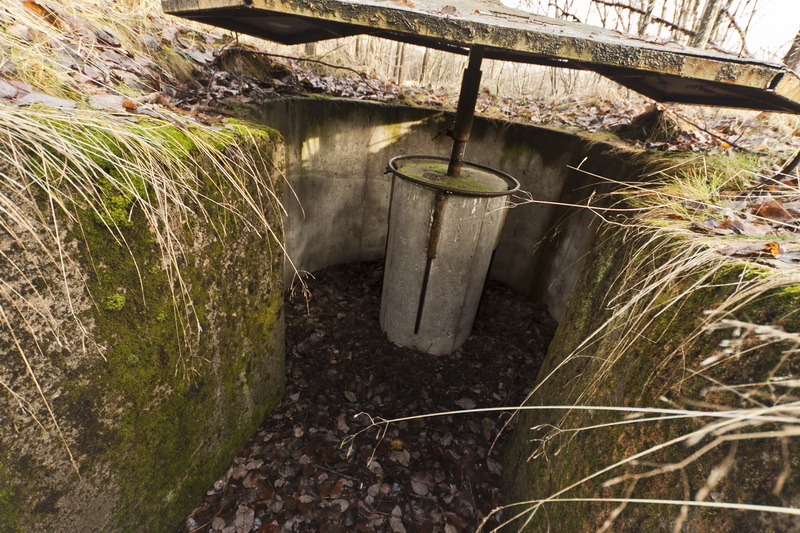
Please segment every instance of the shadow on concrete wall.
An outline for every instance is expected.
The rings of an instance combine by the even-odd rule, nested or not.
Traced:
[[[384,253],[391,181],[384,173],[390,157],[404,154],[449,155],[451,139],[435,135],[452,123],[452,114],[431,110],[358,101],[321,98],[300,98],[267,102],[256,119],[285,135],[288,185],[283,198],[288,214],[285,225],[288,254],[300,271],[314,271],[333,264],[382,258]],[[635,179],[641,172],[643,153],[594,136],[580,135],[559,130],[477,117],[465,159],[499,169],[516,177],[536,202],[527,204],[520,196],[510,214],[489,276],[527,295],[541,299],[556,319],[562,314],[567,295],[574,284],[594,235],[593,212],[563,204],[584,204],[589,197],[609,192],[610,186],[596,175],[621,180]],[[290,284],[294,271],[287,267],[286,282]],[[569,168],[580,167],[585,173]]]

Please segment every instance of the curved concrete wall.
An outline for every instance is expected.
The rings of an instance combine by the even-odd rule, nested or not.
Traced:
[[[259,121],[279,130],[285,137],[288,188],[284,195],[287,251],[298,271],[314,271],[333,264],[381,258],[384,254],[391,181],[384,172],[390,157],[405,154],[449,155],[451,141],[447,136],[433,137],[452,123],[452,113],[351,100],[310,98],[270,101],[260,108]],[[501,243],[496,254],[490,276],[545,302],[556,319],[561,316],[567,294],[574,284],[593,235],[592,213],[584,209],[573,209],[560,204],[578,203],[609,188],[591,174],[610,176],[616,179],[630,179],[639,174],[640,152],[563,131],[477,117],[465,159],[505,171],[517,178],[537,202],[517,206],[509,213]],[[294,273],[290,266],[287,270],[287,284]],[[587,173],[569,169],[580,165]]]

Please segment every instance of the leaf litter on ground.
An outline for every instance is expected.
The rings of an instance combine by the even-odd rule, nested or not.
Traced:
[[[728,243],[716,249],[720,254],[735,257],[748,257],[773,267],[782,269],[800,266],[800,188],[797,187],[797,176],[785,176],[780,181],[765,173],[760,177],[756,176],[751,187],[741,191],[732,191],[736,200],[720,202],[724,207],[709,205],[695,205],[697,212],[719,211],[722,215],[715,214],[704,219],[689,223],[688,228],[697,233],[715,236],[739,236],[750,239]],[[767,237],[782,238],[788,242],[764,241]]]
[[[371,419],[360,412],[384,419],[469,408],[518,405],[531,385],[556,326],[545,309],[499,284],[489,283],[472,335],[462,349],[448,357],[434,357],[391,345],[381,334],[378,320],[382,265],[375,262],[326,268],[307,281],[312,295],[308,309],[302,295],[289,296],[286,302],[287,385],[284,399],[180,527],[180,533],[193,531],[236,532],[240,521],[249,519],[242,507],[254,510],[252,531],[267,532],[473,532],[482,519],[502,503],[500,493],[501,451],[509,430],[501,433],[509,414],[473,413],[390,424],[382,438],[373,430],[355,439],[351,454],[341,442],[370,424]]]
[[[469,531],[500,502],[500,440],[492,447],[504,419],[474,414],[392,426],[382,440],[360,440],[349,457],[339,444],[369,422],[353,416],[362,411],[389,417],[486,405],[516,405],[532,382],[554,327],[545,312],[501,287],[491,285],[472,339],[455,356],[444,361],[388,345],[377,328],[379,267],[374,265],[330,270],[319,280],[309,316],[304,303],[292,298],[287,303],[287,396],[180,527],[182,532],[359,531]],[[70,91],[36,84],[11,57],[0,59],[0,105],[46,105],[67,109],[83,104],[133,121],[151,117],[168,120],[173,112],[190,121],[213,125],[228,113],[226,102],[254,103],[279,96],[314,93],[453,111],[459,95],[435,88],[406,86],[361,73],[344,75],[317,74],[309,60],[280,58],[258,53],[264,69],[258,77],[233,67],[232,56],[254,54],[220,31],[202,32],[171,19],[152,15],[139,47],[126,45],[113,28],[99,27],[89,19],[42,0],[26,0],[21,4],[57,31],[44,43],[37,42],[33,29],[10,21],[20,46],[44,46],[56,60],[53,67],[67,74]],[[794,149],[797,139],[770,125],[765,112],[742,120],[735,115],[703,116],[703,110],[682,119],[675,109],[627,101],[560,99],[494,95],[483,89],[476,110],[485,116],[592,132],[629,132],[628,143],[649,150],[700,152],[731,151],[733,144],[752,151],[780,153]],[[797,175],[759,180],[720,220],[716,215],[690,225],[693,230],[709,234],[769,238],[797,236],[800,208]],[[777,268],[797,268],[800,251],[779,241],[760,241],[721,245],[720,254],[753,258]],[[666,112],[681,123],[660,137],[640,134],[650,119],[662,120]],[[189,76],[171,71],[158,61],[159,53],[176,53],[186,61]],[[498,299],[513,304],[496,305]]]
[[[62,59],[59,67],[72,76],[75,92],[89,96],[103,94],[127,98],[131,90],[142,93],[113,108],[119,101],[105,100],[98,108],[112,112],[153,115],[152,106],[162,106],[184,113],[194,120],[206,122],[226,114],[225,101],[232,98],[242,103],[257,102],[267,98],[318,92],[333,96],[452,110],[459,100],[457,94],[430,86],[401,85],[392,81],[379,79],[348,65],[338,67],[343,75],[319,74],[313,67],[318,64],[331,65],[314,58],[289,58],[246,47],[231,36],[218,30],[198,30],[152,12],[149,16],[147,33],[139,34],[139,47],[126,46],[114,28],[97,26],[85,16],[64,10],[59,3],[40,0],[26,0],[20,3],[56,28],[61,38],[51,38],[44,43],[34,42],[32,31],[23,24],[14,24],[26,38],[22,44],[43,46]],[[770,124],[767,112],[741,119],[736,113],[709,115],[704,111],[650,104],[644,99],[579,99],[566,95],[560,99],[549,97],[496,95],[483,88],[476,107],[479,114],[534,124],[561,127],[592,132],[616,132],[633,144],[648,149],[671,151],[695,151],[726,150],[733,144],[749,150],[777,153],[795,148],[792,136]],[[18,105],[39,99],[42,91],[24,82],[16,64],[9,58],[0,69],[0,98]],[[188,62],[189,76],[181,76],[160,65],[160,54],[176,53]],[[264,72],[256,73],[229,59],[238,55],[260,62]],[[47,105],[70,105],[52,99]],[[677,121],[678,125],[663,126]]]

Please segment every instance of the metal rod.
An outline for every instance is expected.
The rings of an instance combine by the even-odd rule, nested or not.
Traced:
[[[461,172],[466,144],[469,140],[479,91],[482,72],[480,68],[483,56],[483,49],[478,46],[473,46],[470,51],[468,65],[464,71],[456,114],[455,123],[452,130],[453,145],[448,170],[448,177],[459,177]]]
[[[427,288],[432,267],[432,263],[436,256],[439,238],[441,232],[441,228],[446,196],[441,192],[437,192],[429,231],[426,258],[426,264],[422,284],[415,325],[414,334],[418,334],[421,326],[422,314],[424,310]]]
[[[772,177],[772,180],[779,181],[783,180],[797,168],[800,164],[800,148],[795,153],[791,160],[784,164],[784,165],[780,171]]]

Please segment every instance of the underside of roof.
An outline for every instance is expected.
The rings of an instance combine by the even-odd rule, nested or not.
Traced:
[[[708,105],[794,113],[800,113],[800,79],[796,73],[780,65],[727,54],[653,41],[583,24],[545,17],[511,9],[490,0],[162,0],[166,13],[284,44],[297,44],[361,34],[376,36],[466,55],[472,46],[482,46],[486,58],[594,71],[657,101]]]

